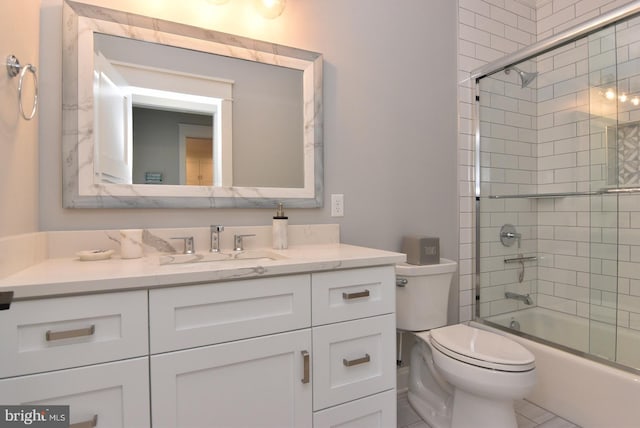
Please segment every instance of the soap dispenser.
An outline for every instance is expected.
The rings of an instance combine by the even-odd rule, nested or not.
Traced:
[[[272,235],[272,245],[274,249],[284,249],[288,248],[288,229],[288,217],[284,213],[283,203],[279,203],[276,214],[273,218]]]

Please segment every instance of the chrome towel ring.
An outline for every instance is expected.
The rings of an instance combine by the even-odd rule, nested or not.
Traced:
[[[18,85],[18,102],[21,114],[25,120],[31,120],[36,114],[38,102],[38,84],[36,71],[37,71],[36,67],[30,63],[25,66],[22,66],[17,58],[13,55],[9,55],[6,60],[6,64],[9,77],[12,78],[20,74]],[[23,108],[22,93],[23,83],[25,76],[28,71],[32,73],[34,84],[34,98],[32,110],[30,115],[26,115]]]

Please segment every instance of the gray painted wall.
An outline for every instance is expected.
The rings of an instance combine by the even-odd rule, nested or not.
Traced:
[[[219,21],[213,29],[320,52],[324,55],[325,208],[287,210],[291,224],[340,223],[342,242],[399,251],[403,234],[424,234],[440,237],[442,257],[458,259],[456,99],[457,93],[456,53],[457,3],[449,0],[405,0],[398,2],[383,0],[301,0],[289,3],[282,17],[251,27],[239,19]],[[60,83],[61,51],[60,40],[61,0],[43,0],[40,69],[48,78],[48,84],[40,87],[43,101],[40,119],[42,128],[40,182],[40,215],[40,229],[45,230],[203,226],[210,224],[243,225],[269,225],[273,212],[264,209],[116,210],[62,209],[61,205],[60,128]],[[173,12],[180,19],[189,20],[188,11],[192,5],[192,25],[199,25],[196,16],[204,1],[186,0],[180,3],[181,15],[172,10],[161,10],[156,13],[167,20]],[[140,1],[91,0],[91,3],[147,14]],[[333,192],[345,195],[345,217],[330,217],[330,196]],[[457,297],[452,300],[452,316],[457,317]]]
[[[38,113],[32,121],[25,121],[20,114],[18,102],[18,76],[10,78],[3,64],[0,74],[0,238],[23,233],[36,232],[38,227]],[[22,65],[31,64],[39,66],[38,52],[39,22],[39,0],[25,0],[20,2],[2,2],[0,17],[0,49],[2,61],[9,55],[14,54]],[[24,108],[26,115],[31,113],[34,86],[29,72],[23,83],[24,93]]]

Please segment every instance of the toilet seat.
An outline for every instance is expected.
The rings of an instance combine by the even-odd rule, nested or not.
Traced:
[[[508,372],[525,372],[535,368],[535,358],[533,354],[521,345],[512,340],[498,334],[482,330],[462,324],[458,324],[431,330],[430,335],[430,342],[437,350],[450,357],[465,363],[484,368]]]

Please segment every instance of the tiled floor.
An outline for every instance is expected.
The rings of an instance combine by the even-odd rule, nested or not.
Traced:
[[[518,424],[518,428],[579,428],[578,426],[547,411],[523,399],[515,404],[516,415]],[[411,407],[407,399],[407,393],[398,394],[397,413],[397,428],[430,428],[415,412]]]

